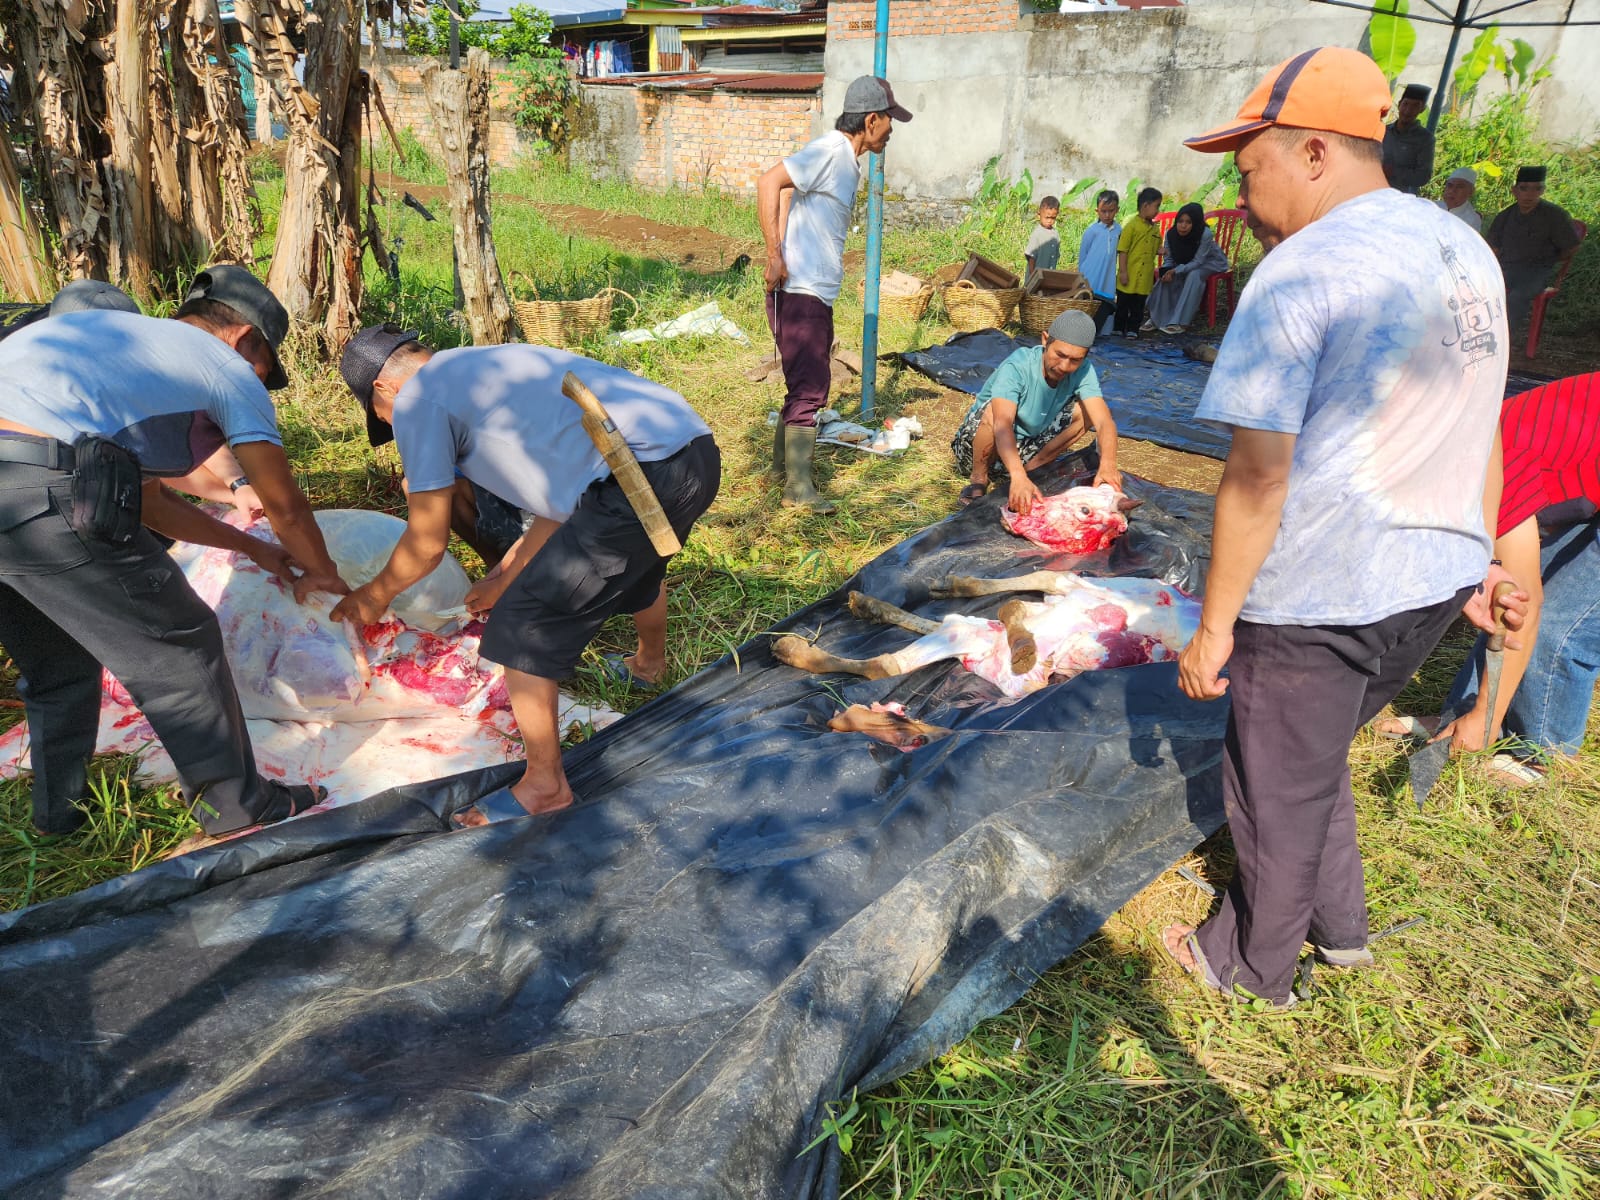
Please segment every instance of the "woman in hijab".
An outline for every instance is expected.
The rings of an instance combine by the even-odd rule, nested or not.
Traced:
[[[1182,333],[1193,320],[1204,293],[1206,281],[1211,275],[1228,269],[1228,261],[1206,224],[1202,206],[1198,203],[1189,203],[1180,208],[1164,240],[1159,278],[1149,298],[1146,330],[1158,329],[1167,334]]]

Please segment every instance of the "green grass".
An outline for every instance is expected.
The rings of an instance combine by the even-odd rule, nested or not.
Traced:
[[[854,1197],[1071,1197],[1253,1198],[1261,1196],[1476,1197],[1600,1196],[1600,755],[1587,746],[1578,771],[1542,792],[1499,791],[1470,764],[1451,767],[1425,816],[1411,808],[1398,749],[1365,736],[1352,753],[1375,929],[1418,915],[1426,922],[1379,944],[1380,969],[1351,975],[1318,972],[1316,1002],[1285,1014],[1230,1007],[1193,986],[1160,953],[1158,932],[1167,921],[1203,917],[1208,898],[1170,871],[1118,913],[1088,945],[939,1060],[870,1096],[842,1097],[833,1129],[846,1143],[846,1186]],[[831,521],[781,509],[765,467],[770,438],[763,416],[780,401],[781,384],[747,382],[744,371],[769,347],[757,274],[700,276],[552,225],[539,208],[558,203],[622,211],[753,240],[752,205],[723,195],[653,194],[546,170],[500,175],[495,227],[502,263],[551,288],[610,282],[641,298],[644,323],[669,318],[712,297],[753,339],[748,347],[717,339],[589,350],[680,389],[715,428],[725,461],[723,492],[671,569],[670,680],[681,679],[835,586],[863,562],[949,511],[957,482],[937,430],[899,460],[831,452],[821,457],[821,482],[841,505]],[[144,864],[193,829],[167,791],[138,788],[122,760],[99,764],[89,833],[42,843],[28,832],[26,787],[0,784],[0,907],[10,908],[70,892]],[[366,448],[354,404],[308,338],[289,348],[292,385],[280,398],[281,424],[302,484],[318,505],[401,508],[394,448]],[[402,318],[450,341],[448,228],[391,205],[379,219],[405,238],[403,288],[373,287],[368,316]],[[986,239],[947,231],[890,232],[884,251],[889,265],[925,272],[975,251],[1015,261],[1030,218],[1018,217]],[[919,376],[884,368],[879,417],[910,409],[948,430],[960,406]],[[632,626],[623,618],[605,628],[573,688],[624,710],[639,702],[593,670],[600,653],[629,647]],[[1421,712],[1436,706],[1464,644],[1442,647],[1403,701]],[[885,348],[925,344],[950,332],[934,320],[885,326]],[[1229,871],[1225,835],[1187,861],[1217,883]],[[848,342],[861,317],[852,278],[840,302],[839,327]],[[1066,213],[1062,238],[1074,238],[1086,215]],[[282,182],[261,181],[269,218]],[[849,413],[859,397],[848,387],[834,401]]]

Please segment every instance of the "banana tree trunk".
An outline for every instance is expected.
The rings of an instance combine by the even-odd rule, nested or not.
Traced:
[[[423,77],[448,176],[448,192],[465,314],[475,344],[497,344],[511,340],[512,314],[492,239],[488,153],[489,117],[489,55],[481,47],[469,50],[466,71],[446,70],[432,64],[424,68]]]

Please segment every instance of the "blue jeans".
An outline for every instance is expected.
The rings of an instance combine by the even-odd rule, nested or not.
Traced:
[[[1539,633],[1527,670],[1508,708],[1504,733],[1525,742],[1529,758],[1548,752],[1575,756],[1582,743],[1600,669],[1600,521],[1592,521],[1563,529],[1545,538],[1540,551],[1544,596]],[[1443,708],[1446,713],[1459,713],[1476,701],[1487,638],[1480,636],[1471,655],[1458,674]]]

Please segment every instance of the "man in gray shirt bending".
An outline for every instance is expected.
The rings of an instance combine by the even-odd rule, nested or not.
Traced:
[[[583,428],[579,408],[561,393],[561,377],[571,370],[594,392],[627,442],[680,541],[714,499],[720,482],[720,456],[708,426],[679,394],[624,370],[561,350],[535,345],[485,346],[433,352],[419,342],[417,333],[388,325],[363,329],[344,351],[340,372],[365,411],[369,439],[374,446],[395,440],[408,481],[408,527],[381,573],[339,603],[332,616],[368,624],[378,621],[395,596],[437,566],[447,547],[457,475],[533,515],[529,528],[467,597],[471,609],[491,612],[479,652],[502,667],[527,756],[525,775],[509,790],[529,814],[561,809],[574,800],[561,764],[558,718],[559,681],[571,675],[587,645],[610,615],[633,613],[639,634],[639,652],[618,664],[624,677],[651,682],[665,669],[666,568],[609,468]]]

